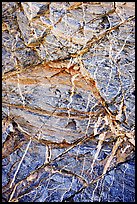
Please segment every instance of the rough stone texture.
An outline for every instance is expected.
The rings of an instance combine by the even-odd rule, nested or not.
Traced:
[[[3,96],[2,129],[2,142],[3,146],[2,153],[2,176],[3,202],[77,202],[131,202],[135,201],[135,177],[134,173],[135,163],[134,157],[135,143],[135,69],[134,28],[135,2],[129,2],[82,2],[3,2],[2,11],[2,59],[3,83],[2,92]]]

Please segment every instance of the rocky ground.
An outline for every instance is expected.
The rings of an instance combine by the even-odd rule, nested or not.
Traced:
[[[90,202],[94,201],[101,202],[135,202],[135,162],[134,158],[135,144],[135,38],[134,34],[135,24],[135,2],[129,2],[20,2],[2,2],[2,80],[3,84],[2,89],[2,145],[2,174],[3,202],[74,202]]]

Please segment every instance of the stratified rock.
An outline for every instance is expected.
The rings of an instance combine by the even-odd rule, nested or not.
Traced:
[[[2,103],[3,112],[2,117],[2,178],[3,202],[72,202],[111,202],[133,202],[135,198],[134,156],[135,144],[135,77],[134,22],[134,2],[16,2],[3,2],[2,13],[2,70],[3,74]]]

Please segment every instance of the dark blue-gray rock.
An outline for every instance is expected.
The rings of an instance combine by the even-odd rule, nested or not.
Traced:
[[[135,2],[6,2],[2,2],[2,13],[2,127],[2,190],[3,202],[128,202],[135,202],[135,161],[134,157],[135,149],[135,31]]]

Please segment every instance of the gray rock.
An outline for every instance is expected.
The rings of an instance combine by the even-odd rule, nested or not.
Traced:
[[[135,2],[11,2],[3,2],[2,13],[2,69],[3,75],[2,98],[2,190],[3,202],[110,202],[135,202],[135,163],[134,159],[135,145],[135,67],[134,10]]]

